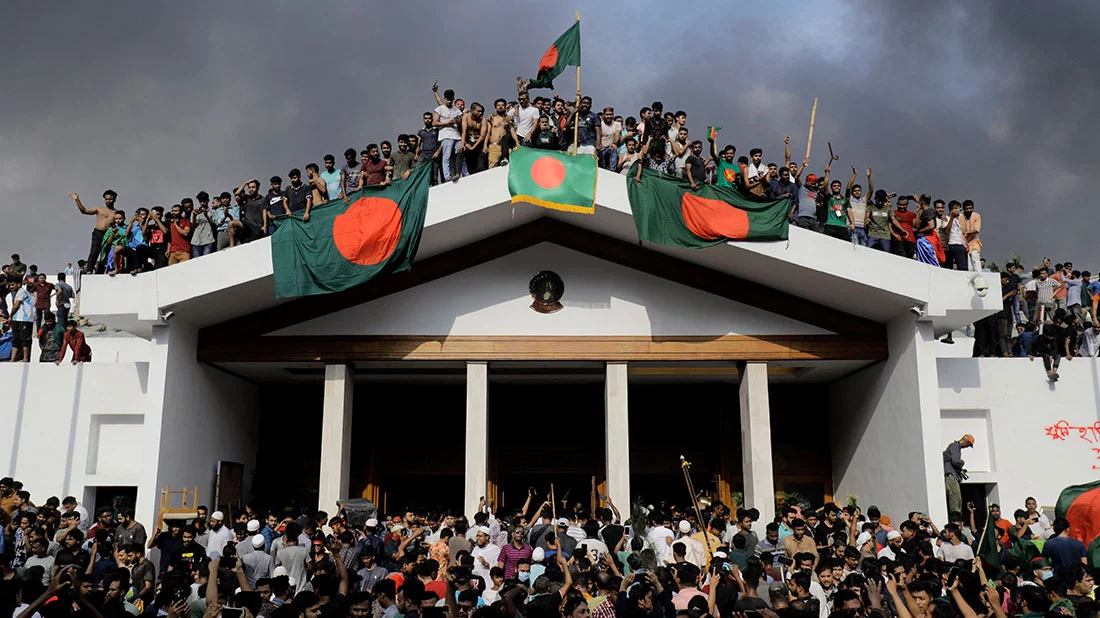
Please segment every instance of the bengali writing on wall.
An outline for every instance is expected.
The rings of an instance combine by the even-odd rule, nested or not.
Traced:
[[[1096,421],[1091,425],[1079,426],[1071,425],[1067,420],[1061,420],[1053,425],[1046,427],[1046,435],[1050,436],[1054,441],[1065,441],[1070,438],[1072,433],[1076,432],[1078,438],[1090,444],[1100,445],[1100,421]],[[1096,455],[1097,459],[1100,460],[1100,446],[1095,446],[1090,448]],[[1100,470],[1100,465],[1095,464],[1091,465],[1093,470]]]

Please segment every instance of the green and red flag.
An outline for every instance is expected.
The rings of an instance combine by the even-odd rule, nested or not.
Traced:
[[[992,578],[1000,575],[1002,562],[1000,552],[1000,544],[998,539],[1000,532],[996,526],[997,520],[993,518],[989,513],[977,548],[976,557],[981,560],[987,576]]]
[[[721,127],[715,126],[707,126],[706,134],[709,141],[716,141],[718,132],[721,130]]]
[[[409,177],[382,188],[369,188],[350,194],[348,203],[338,199],[312,208],[310,222],[296,216],[281,220],[271,243],[273,270],[276,297],[282,298],[338,292],[385,275],[410,269],[416,255],[423,229],[430,185],[431,165],[422,165],[413,170]]]
[[[1088,562],[1092,567],[1100,567],[1100,480],[1089,483],[1067,487],[1060,494],[1056,504],[1055,515],[1059,518],[1065,518],[1069,523],[1069,536],[1078,539],[1086,546]]]
[[[627,193],[640,240],[676,247],[703,248],[733,240],[767,241],[788,239],[788,215],[791,205],[790,198],[762,201],[750,199],[733,187],[722,187],[706,184],[699,185],[698,190],[692,190],[688,181],[643,168],[640,182],[635,182],[636,169],[632,169],[627,177]]]
[[[529,81],[528,88],[553,88],[553,79],[562,73],[566,67],[571,66],[579,67],[581,60],[580,35],[580,24],[579,19],[553,43],[540,60],[537,76]]]
[[[513,203],[524,202],[551,209],[587,214],[595,214],[595,193],[597,178],[597,163],[595,157],[588,155],[573,156],[556,151],[520,147],[512,152],[509,157],[508,185]]]

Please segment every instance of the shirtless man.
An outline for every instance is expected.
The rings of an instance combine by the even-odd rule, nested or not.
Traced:
[[[484,117],[484,108],[480,103],[474,102],[471,106],[471,111],[463,117],[461,132],[462,138],[460,147],[463,151],[467,170],[470,175],[486,169],[485,157],[487,153],[485,146],[487,134],[487,121]]]
[[[514,126],[513,119],[507,115],[507,102],[502,97],[494,102],[495,113],[488,120],[486,147],[488,155],[488,168],[496,168],[505,154],[502,145],[502,141],[506,134],[510,134],[515,143],[520,143]]]
[[[79,196],[74,192],[69,193],[81,214],[88,215],[95,215],[97,219],[92,233],[91,248],[84,270],[85,274],[94,274],[100,253],[102,240],[113,219],[117,195],[115,191],[108,189],[103,194],[105,206],[101,207],[86,208],[82,203]]]
[[[322,204],[328,201],[327,196],[327,182],[320,176],[319,167],[314,163],[309,163],[306,168],[306,172],[312,194],[312,200],[313,204]]]

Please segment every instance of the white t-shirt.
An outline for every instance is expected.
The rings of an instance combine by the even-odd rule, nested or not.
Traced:
[[[943,543],[940,548],[943,561],[949,564],[953,564],[957,560],[961,559],[966,560],[974,560],[974,555],[973,550],[969,545],[962,543],[956,546],[949,543]]]
[[[487,582],[491,581],[490,569],[496,566],[501,548],[489,542],[485,547],[474,546],[470,554],[474,557],[473,573],[480,576]],[[482,564],[480,557],[483,557],[488,566]]]
[[[948,224],[947,241],[949,245],[955,244],[956,245],[966,245],[964,237],[961,231],[961,228],[958,217]]]
[[[578,543],[575,552],[580,551],[584,551],[592,563],[598,563],[608,552],[607,545],[602,541],[598,539],[586,538]]]
[[[520,137],[525,139],[529,137],[539,117],[539,109],[532,105],[525,108],[517,106],[508,112],[509,116],[515,118],[516,124],[516,132]]]
[[[455,106],[448,107],[445,105],[440,105],[433,111],[438,114],[440,122],[456,119],[462,117],[462,111]],[[451,139],[458,140],[462,138],[458,128],[457,122],[454,126],[440,127],[438,133],[438,139],[442,140],[447,139]]]
[[[671,545],[668,541],[674,538],[672,531],[663,526],[655,526],[646,532],[647,540],[653,547],[659,565],[665,565],[672,556]]]

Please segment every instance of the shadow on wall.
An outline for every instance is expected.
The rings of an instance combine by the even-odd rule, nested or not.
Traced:
[[[965,388],[981,388],[980,364],[977,359],[969,358],[938,358],[937,363],[937,375],[938,383],[941,388],[949,386],[956,394]]]

